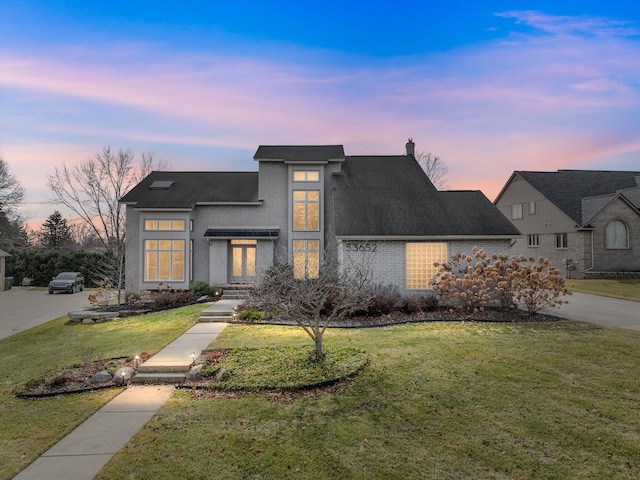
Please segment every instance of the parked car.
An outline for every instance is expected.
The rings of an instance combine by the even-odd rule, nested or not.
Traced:
[[[55,291],[64,291],[71,294],[77,291],[83,291],[84,287],[84,278],[82,274],[78,272],[62,272],[52,279],[53,280],[49,283],[48,290],[49,294],[51,294]]]

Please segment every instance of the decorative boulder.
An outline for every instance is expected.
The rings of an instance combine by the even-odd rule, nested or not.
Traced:
[[[101,383],[107,382],[112,380],[112,376],[105,370],[98,372],[95,374],[93,376],[88,382],[92,384]]]
[[[130,367],[120,367],[115,373],[113,377],[113,381],[118,385],[125,385],[132,379],[135,374],[135,370]]]
[[[198,365],[193,367],[189,370],[189,371],[186,377],[186,380],[191,381],[200,380],[202,377],[201,371],[203,367],[203,365]]]

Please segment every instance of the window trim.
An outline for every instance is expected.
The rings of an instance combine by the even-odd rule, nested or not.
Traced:
[[[538,248],[540,247],[540,243],[539,234],[529,234],[528,237],[528,247],[531,248]]]

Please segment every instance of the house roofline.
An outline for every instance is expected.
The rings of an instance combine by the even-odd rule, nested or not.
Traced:
[[[418,241],[425,240],[501,240],[510,240],[520,235],[376,235],[372,236],[364,235],[336,235],[336,239],[340,241],[383,241],[387,240],[391,241],[406,240]]]

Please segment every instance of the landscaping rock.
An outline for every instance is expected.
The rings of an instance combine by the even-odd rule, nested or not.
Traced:
[[[192,367],[187,374],[186,379],[186,380],[191,381],[200,380],[202,377],[201,371],[204,365],[197,365],[193,367]]]
[[[118,369],[115,373],[113,377],[113,381],[118,385],[125,385],[132,379],[135,374],[135,370],[130,367],[123,367]]]
[[[93,375],[89,381],[89,383],[93,384],[98,383],[102,383],[107,382],[112,380],[112,376],[105,370],[103,370]]]

